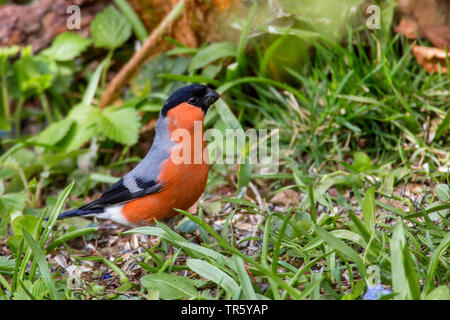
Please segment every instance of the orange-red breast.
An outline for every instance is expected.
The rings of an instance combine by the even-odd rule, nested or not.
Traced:
[[[141,162],[131,171],[114,184],[99,198],[79,208],[62,213],[58,218],[64,218],[78,216],[95,216],[112,220],[126,225],[143,225],[152,223],[155,219],[160,220],[175,214],[174,208],[185,210],[194,205],[205,189],[209,171],[209,166],[205,154],[206,143],[203,134],[203,121],[208,108],[218,100],[219,96],[215,91],[203,85],[193,84],[181,88],[175,91],[164,104],[157,122],[155,138],[150,150]]]

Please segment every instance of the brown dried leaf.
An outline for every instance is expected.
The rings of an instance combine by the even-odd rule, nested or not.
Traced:
[[[426,71],[430,73],[434,73],[439,72],[439,68],[444,74],[448,72],[446,64],[446,55],[444,50],[436,48],[415,45],[412,50],[418,62]],[[450,54],[448,54],[449,59],[450,58]]]
[[[450,47],[450,2],[447,0],[398,0],[398,5],[402,14],[402,19],[396,29],[397,32],[402,33],[406,38],[413,39],[420,37],[427,37],[436,47],[441,48],[445,46]]]
[[[274,195],[270,201],[270,202],[274,204],[283,205],[281,206],[288,207],[294,205],[298,205],[300,202],[300,197],[298,193],[291,189],[289,189],[278,193]]]

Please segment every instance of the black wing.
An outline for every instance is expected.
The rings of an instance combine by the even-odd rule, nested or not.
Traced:
[[[123,184],[123,178],[117,182],[110,187],[100,198],[89,203],[79,208],[80,210],[103,208],[109,206],[121,204],[143,196],[159,192],[162,190],[162,185],[154,181],[146,181],[136,180],[136,183],[140,190],[133,192],[127,187]]]

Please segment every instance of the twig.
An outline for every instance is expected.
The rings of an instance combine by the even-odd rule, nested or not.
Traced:
[[[100,104],[101,109],[110,104],[123,86],[127,83],[136,70],[142,65],[149,56],[151,51],[159,40],[165,31],[171,27],[174,22],[180,15],[183,11],[186,0],[181,0],[161,22],[158,27],[153,30],[151,34],[146,40],[140,50],[136,52],[128,62],[112,80],[104,92],[101,97]]]

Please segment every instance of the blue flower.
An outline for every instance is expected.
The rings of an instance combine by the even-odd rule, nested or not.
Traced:
[[[377,300],[381,298],[381,297],[392,293],[392,290],[388,289],[385,289],[382,284],[377,284],[379,285],[369,286],[367,292],[364,294],[363,299],[364,300]]]
[[[106,272],[106,273],[102,275],[101,279],[104,280],[111,278],[112,278],[111,274],[108,272]]]

